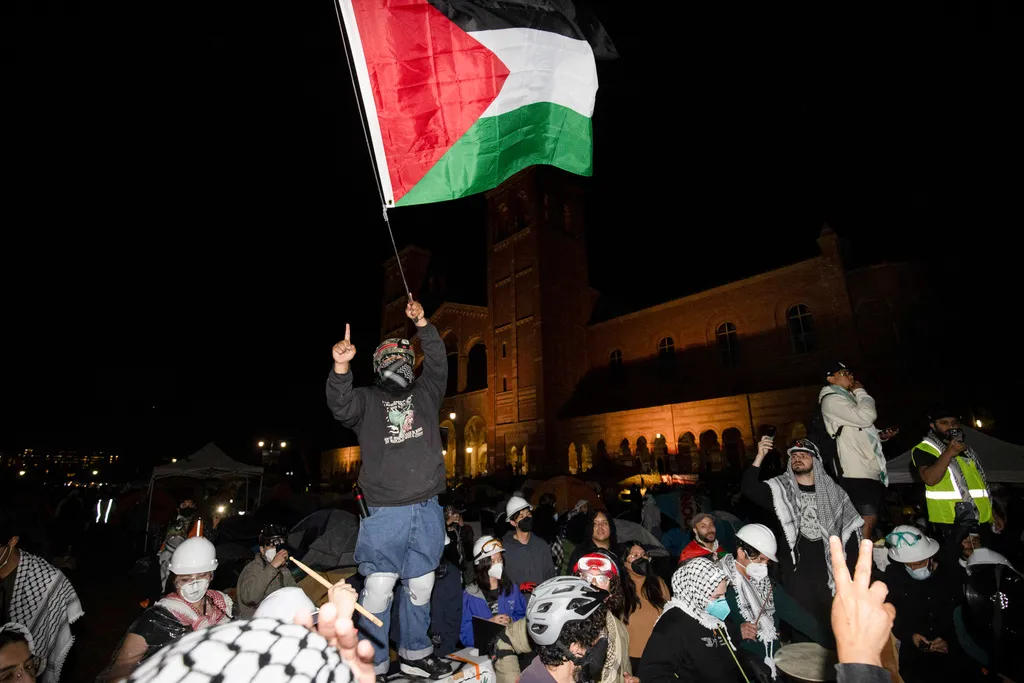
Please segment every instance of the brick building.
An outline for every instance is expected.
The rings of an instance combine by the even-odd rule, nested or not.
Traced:
[[[899,391],[912,354],[907,344],[917,332],[905,321],[915,319],[923,304],[919,273],[910,264],[891,264],[856,270],[844,269],[838,238],[826,224],[818,239],[820,255],[788,266],[608,320],[591,321],[599,294],[588,285],[583,193],[567,174],[534,166],[487,194],[487,306],[464,305],[444,299],[444,273],[433,267],[431,253],[411,245],[399,255],[411,288],[444,338],[449,357],[449,385],[440,421],[449,441],[444,455],[449,474],[475,475],[511,464],[538,473],[574,471],[606,457],[634,467],[659,466],[677,472],[741,465],[752,456],[755,439],[771,424],[784,440],[800,434],[816,407],[822,367],[831,359],[885,370],[886,390]],[[386,262],[381,336],[408,336],[414,331],[404,315],[405,294],[395,257]],[[346,450],[344,463],[326,468],[352,467],[353,455]]]

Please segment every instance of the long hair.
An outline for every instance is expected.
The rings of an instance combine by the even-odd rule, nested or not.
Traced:
[[[594,510],[587,514],[587,524],[583,544],[585,547],[594,544],[593,537],[594,523],[598,515],[603,515],[608,521],[610,529],[609,548],[613,552],[618,545],[617,532],[614,520],[608,512],[604,510]]]
[[[492,557],[484,557],[479,563],[474,565],[474,577],[477,584],[481,591],[490,590],[490,578],[488,571],[492,565]],[[498,582],[498,589],[499,595],[507,594],[511,593],[512,587],[512,582],[504,570],[501,578]]]
[[[667,601],[667,597],[663,594],[661,581],[657,575],[647,575],[642,590],[643,597],[655,608],[661,610]],[[630,615],[641,607],[641,601],[634,582],[631,578],[623,577],[622,584],[625,601],[625,608],[622,621],[627,624]],[[637,546],[644,547],[638,541],[632,540],[623,543],[620,549],[620,555],[623,559],[623,566],[632,547]]]

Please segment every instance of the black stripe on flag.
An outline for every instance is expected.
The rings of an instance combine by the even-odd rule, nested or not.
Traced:
[[[465,32],[514,28],[527,28],[550,32],[590,43],[596,59],[616,59],[619,54],[603,26],[588,9],[570,0],[429,0],[427,1]]]

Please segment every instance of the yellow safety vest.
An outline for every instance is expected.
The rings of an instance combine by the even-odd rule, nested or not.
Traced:
[[[955,520],[955,504],[964,501],[964,497],[958,487],[956,481],[951,475],[948,466],[942,480],[933,486],[926,485],[926,497],[929,520],[934,523],[952,524]],[[958,456],[953,459],[959,466],[969,487],[968,494],[978,508],[979,520],[982,524],[991,521],[991,505],[988,491],[972,458]],[[940,444],[927,437],[915,447],[940,459],[943,448]],[[912,452],[912,463],[917,466]]]

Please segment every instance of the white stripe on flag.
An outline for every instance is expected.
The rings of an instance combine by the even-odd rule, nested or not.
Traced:
[[[596,64],[591,46],[587,42],[536,29],[515,28],[470,32],[470,36],[495,53],[510,71],[499,95],[483,113],[480,118],[496,116],[536,103],[549,102],[569,108],[589,118],[593,113],[598,85]]]

